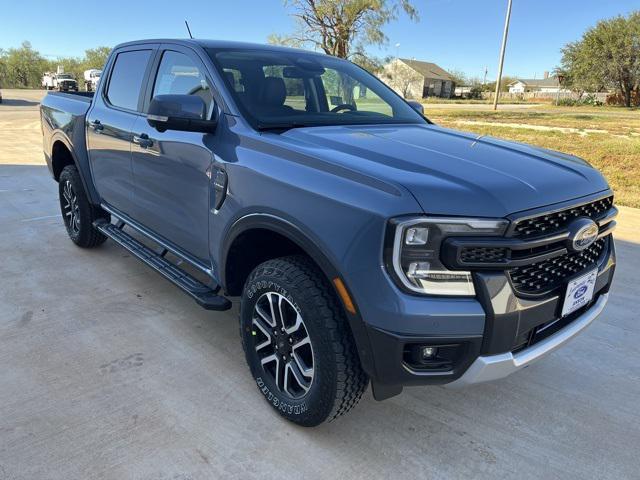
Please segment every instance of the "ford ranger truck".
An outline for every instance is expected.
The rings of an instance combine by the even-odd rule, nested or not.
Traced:
[[[145,40],[118,45],[111,54],[96,92],[79,94],[49,93],[41,104],[44,153],[53,178],[58,182],[62,218],[70,239],[79,247],[94,248],[110,238],[184,291],[206,310],[227,310],[237,298],[241,339],[249,369],[261,395],[280,415],[300,425],[313,426],[340,416],[355,406],[370,382],[377,401],[392,397],[410,385],[466,386],[502,378],[535,362],[583,331],[604,309],[615,268],[613,232],[616,214],[612,192],[602,175],[583,160],[567,154],[440,127],[424,117],[421,105],[405,101],[379,80],[353,63],[322,54],[274,46],[203,40]]]

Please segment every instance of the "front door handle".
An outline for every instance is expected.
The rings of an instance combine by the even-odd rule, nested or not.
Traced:
[[[100,133],[104,128],[99,119],[98,121],[97,119],[93,121],[92,120],[91,125],[93,129],[96,133]]]
[[[153,144],[153,140],[150,139],[147,134],[143,133],[142,134],[133,136],[133,143],[134,143],[145,149],[151,147]]]

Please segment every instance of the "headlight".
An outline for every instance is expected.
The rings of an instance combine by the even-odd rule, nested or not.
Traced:
[[[475,296],[475,291],[470,271],[450,271],[443,266],[440,260],[440,247],[444,238],[452,236],[502,236],[505,232],[509,221],[500,219],[490,219],[418,217],[410,219],[396,219],[391,221],[386,255],[388,267],[403,286],[413,292],[430,295],[457,296]]]

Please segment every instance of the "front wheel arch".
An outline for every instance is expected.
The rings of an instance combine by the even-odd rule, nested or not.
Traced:
[[[331,260],[303,230],[289,221],[272,214],[260,213],[246,215],[237,220],[229,229],[223,242],[221,260],[221,283],[229,295],[236,296],[241,293],[246,277],[240,281],[233,278],[233,249],[238,247],[239,243],[248,236],[254,234],[256,241],[260,232],[267,235],[278,236],[286,242],[291,252],[287,252],[276,257],[290,254],[301,253],[310,257],[318,266],[330,282],[335,278],[340,276],[339,271]],[[247,276],[256,265],[262,262],[258,262],[247,272]],[[275,257],[271,256],[261,261]]]
[[[225,237],[222,247],[220,274],[221,284],[228,296],[237,296],[241,294],[246,280],[253,269],[261,263],[267,260],[284,256],[300,254],[308,257],[320,270],[331,285],[332,290],[344,312],[354,339],[363,369],[371,376],[374,372],[374,367],[370,343],[366,327],[351,291],[335,265],[329,258],[303,230],[287,220],[272,214],[262,213],[256,213],[243,216],[230,227]],[[287,251],[265,251],[260,241],[259,232],[265,232],[269,235],[275,235],[287,242]],[[261,257],[256,257],[254,264],[243,265],[239,277],[234,277],[235,261],[243,256],[241,252],[259,249],[262,253]],[[334,281],[336,278],[341,280],[355,307],[355,314],[349,311],[343,301]],[[254,242],[247,245],[242,245],[242,240],[255,233]]]

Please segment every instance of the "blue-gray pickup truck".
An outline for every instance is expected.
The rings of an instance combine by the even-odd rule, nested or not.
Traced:
[[[613,235],[616,213],[612,192],[602,175],[583,160],[567,154],[439,127],[426,118],[419,103],[407,102],[367,71],[343,59],[295,49],[220,41],[160,39],[125,43],[113,49],[96,94],[48,93],[41,105],[44,153],[53,178],[58,182],[61,213],[69,237],[79,247],[94,248],[110,238],[176,285],[207,310],[227,310],[238,297],[241,339],[249,368],[260,393],[282,416],[301,425],[313,426],[351,410],[371,382],[373,395],[378,401],[396,395],[408,384],[465,386],[501,378],[538,360],[585,329],[603,311],[615,270]]]

